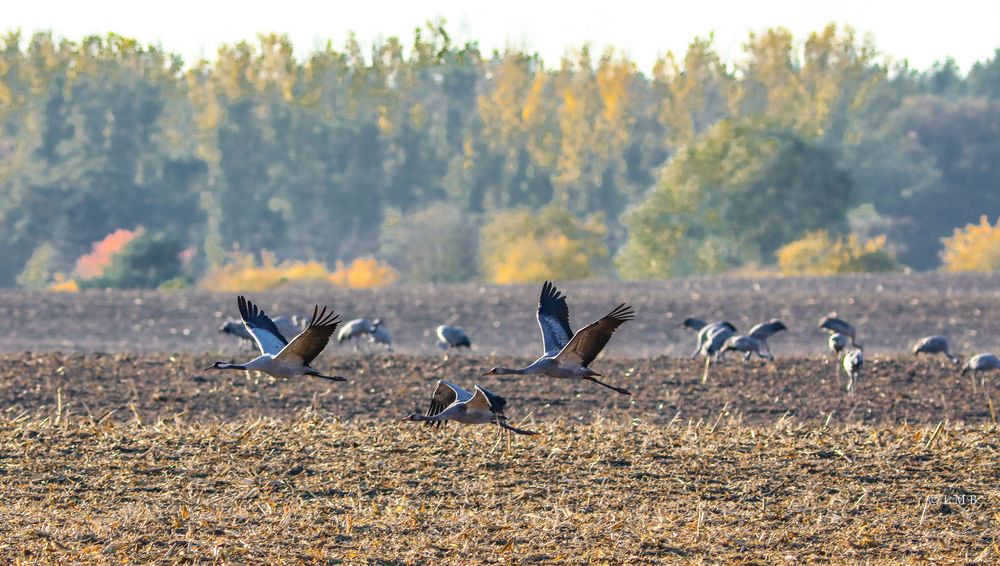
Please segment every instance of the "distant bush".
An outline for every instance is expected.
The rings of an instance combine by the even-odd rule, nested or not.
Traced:
[[[214,291],[260,291],[272,289],[291,281],[311,281],[324,280],[330,275],[325,265],[317,261],[289,261],[277,262],[274,254],[266,252],[261,253],[261,264],[257,265],[253,254],[235,252],[230,255],[229,261],[223,265],[210,268],[198,284],[203,288]]]
[[[598,215],[582,221],[566,209],[550,204],[536,213],[528,209],[518,209],[495,213],[481,232],[481,267],[484,278],[490,282],[504,284],[541,281],[547,279],[573,280],[592,277],[605,265],[608,252],[603,240],[607,230]]]
[[[16,282],[20,287],[35,288],[46,288],[52,280],[53,275],[51,266],[55,258],[55,249],[49,244],[43,244],[35,249],[22,271],[16,278]]]
[[[455,205],[440,203],[407,215],[389,215],[383,225],[379,254],[398,267],[412,280],[432,282],[459,282],[475,279],[478,269],[478,227],[468,214]]]
[[[274,254],[266,252],[261,253],[261,262],[258,266],[252,254],[235,252],[230,257],[230,261],[220,266],[210,268],[198,284],[202,288],[215,291],[260,291],[273,289],[290,282],[313,281],[325,281],[339,287],[352,288],[368,288],[388,285],[394,282],[398,276],[395,270],[390,266],[370,257],[354,259],[348,266],[338,261],[333,272],[329,271],[326,265],[316,260],[304,261],[289,260],[278,262]]]
[[[53,280],[47,287],[48,290],[54,292],[67,292],[74,293],[79,291],[80,287],[78,283],[75,279],[67,279],[62,273],[56,273],[53,278]]]
[[[832,239],[827,231],[821,230],[808,233],[802,238],[785,245],[776,252],[781,273],[788,275],[826,275],[852,273],[885,272],[899,271],[901,267],[892,254],[886,247],[886,238],[882,236],[863,241],[853,234],[846,238]]]
[[[979,224],[970,224],[962,228],[956,228],[952,236],[943,239],[944,249],[941,255],[943,270],[955,272],[966,271],[992,271],[1000,269],[1000,218],[995,226],[989,223],[987,216],[982,215]]]
[[[327,278],[330,282],[339,287],[355,289],[363,289],[379,287],[390,285],[398,279],[398,273],[389,265],[369,256],[354,259],[348,266],[340,261],[336,261],[336,271]]]
[[[182,273],[181,253],[184,247],[178,242],[160,235],[150,235],[141,231],[137,236],[129,240],[119,252],[112,255],[111,264],[104,268],[101,276],[83,281],[86,287],[119,288],[126,289],[155,288],[167,281],[180,278]]]
[[[115,255],[123,251],[127,244],[144,232],[140,228],[134,231],[123,229],[119,229],[93,244],[91,253],[84,255],[77,259],[72,275],[80,279],[95,279],[101,277],[112,262]]]

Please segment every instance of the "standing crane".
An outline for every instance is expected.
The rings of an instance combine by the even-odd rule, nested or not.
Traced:
[[[769,321],[757,324],[751,328],[748,335],[760,341],[772,361],[773,359],[767,340],[775,334],[779,332],[786,331],[787,327],[780,320],[774,319],[769,320]]]
[[[681,325],[696,333],[696,347],[691,356],[694,357],[701,355],[715,354],[727,338],[737,331],[736,327],[731,323],[727,321],[720,321],[709,323],[697,318],[688,318],[683,321]],[[716,341],[713,346],[713,339],[721,332],[729,334]],[[710,346],[705,347],[707,341]]]
[[[382,344],[386,346],[388,351],[392,352],[391,337],[388,331],[384,328],[382,320],[378,318],[371,320],[364,318],[358,318],[351,320],[344,324],[337,336],[338,343],[358,339],[367,338],[369,344]],[[355,351],[359,350],[359,343],[355,342]]]
[[[844,349],[847,348],[849,339],[846,335],[839,333],[834,333],[829,336],[828,343],[829,349],[834,353],[835,357],[839,358]]]
[[[863,349],[856,346],[843,353],[841,364],[848,378],[847,385],[847,392],[849,397],[854,397],[856,388],[860,382],[864,360]]]
[[[466,347],[471,349],[471,341],[465,332],[461,327],[448,325],[441,325],[436,328],[435,333],[438,339],[437,346],[442,349]]]
[[[788,329],[780,320],[773,319],[767,322],[758,324],[752,327],[748,335],[730,335],[718,350],[718,354],[720,358],[724,357],[725,353],[731,351],[736,351],[744,353],[744,361],[749,360],[752,354],[756,354],[759,358],[770,361],[774,359],[766,340],[778,332]]]
[[[850,338],[852,346],[857,346],[856,339],[856,330],[852,325],[841,319],[831,316],[827,316],[819,321],[819,328],[820,328],[832,334],[839,333],[844,335]]]
[[[983,373],[994,370],[1000,369],[1000,357],[990,353],[973,355],[966,363],[961,372],[961,376],[970,375],[974,392],[976,388],[975,373]],[[981,375],[981,386],[985,386],[985,377]]]
[[[759,358],[773,362],[773,355],[767,349],[765,343],[761,340],[752,336],[744,335],[735,335],[727,339],[719,351],[719,359],[723,358],[725,354],[730,351],[735,351],[744,353],[744,361],[748,361],[752,354],[756,354]]]
[[[373,321],[374,329],[368,335],[369,342],[375,344],[381,344],[386,347],[386,351],[391,352],[393,351],[391,338],[390,334],[383,324],[382,320],[377,318]]]
[[[912,348],[914,355],[925,354],[943,354],[953,363],[960,363],[959,358],[951,353],[948,340],[945,336],[938,335],[924,337],[917,341]]]
[[[702,383],[707,382],[712,358],[716,357],[720,352],[725,342],[737,332],[736,326],[727,321],[721,321],[710,323],[706,323],[700,319],[688,318],[681,324],[686,327],[697,332],[697,341],[696,348],[692,354],[692,358],[701,355],[705,357],[705,361],[702,379]]]

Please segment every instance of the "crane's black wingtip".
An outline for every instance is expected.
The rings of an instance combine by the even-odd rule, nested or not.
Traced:
[[[607,315],[607,317],[622,323],[635,319],[635,312],[632,306],[631,306],[626,303],[620,303],[612,312]]]
[[[540,297],[540,302],[547,299],[557,301],[562,298],[562,294],[551,281],[544,281]]]
[[[319,305],[315,305],[312,319],[310,320],[309,327],[323,327],[332,326],[335,328],[340,323],[339,316],[332,308],[328,312],[326,306],[323,306],[321,310]],[[338,336],[338,342],[342,341]]]

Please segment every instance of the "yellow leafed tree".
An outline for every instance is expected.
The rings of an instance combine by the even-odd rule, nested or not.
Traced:
[[[495,213],[482,231],[481,267],[484,278],[490,282],[504,284],[541,281],[548,279],[572,280],[593,277],[599,270],[609,254],[603,240],[607,230],[598,216],[592,216],[584,222],[565,209],[551,204],[537,212],[525,208]]]
[[[991,225],[987,217],[982,215],[978,224],[970,224],[962,228],[955,228],[953,236],[943,239],[944,247],[942,254],[942,270],[955,272],[966,271],[992,271],[1000,269],[1000,218],[995,225]]]

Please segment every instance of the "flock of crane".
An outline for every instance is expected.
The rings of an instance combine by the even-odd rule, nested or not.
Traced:
[[[604,348],[620,325],[634,318],[634,311],[626,304],[620,304],[607,315],[574,333],[569,322],[569,311],[565,296],[550,282],[545,282],[540,296],[537,317],[543,340],[543,355],[524,368],[493,368],[482,375],[543,375],[556,378],[591,381],[622,394],[630,394],[627,390],[600,381],[601,374],[588,367]],[[312,376],[334,381],[346,381],[344,377],[323,374],[312,367],[311,363],[323,350],[340,323],[339,317],[325,307],[315,306],[311,321],[291,341],[287,340],[278,324],[256,305],[240,295],[237,301],[243,328],[259,349],[261,355],[243,364],[217,362],[205,370],[256,370],[276,378],[293,378],[301,376]],[[431,424],[452,421],[467,424],[495,424],[501,429],[523,435],[536,433],[509,425],[504,410],[507,403],[504,398],[477,384],[472,393],[448,381],[439,380],[432,396],[430,405],[424,414],[413,413],[403,419]],[[377,320],[367,324],[363,318],[347,323],[337,338],[341,341],[363,334],[374,337],[380,326]],[[440,345],[447,347],[471,346],[471,342],[460,328],[441,326],[437,330]],[[239,334],[233,323],[226,323],[222,331]],[[296,328],[299,321],[287,316],[284,321]]]
[[[341,322],[334,311],[316,306],[308,323],[296,316],[269,317],[254,303],[239,295],[237,302],[241,321],[228,321],[220,330],[254,342],[261,354],[244,364],[217,362],[205,369],[255,370],[277,378],[312,376],[333,381],[347,381],[344,377],[324,374],[311,367],[311,363],[324,349]],[[542,285],[536,315],[542,337],[542,356],[523,368],[494,367],[481,375],[540,375],[561,379],[592,382],[621,394],[630,395],[630,391],[601,381],[603,376],[589,367],[607,344],[618,327],[634,318],[633,308],[623,302],[603,317],[574,333],[570,327],[567,299],[550,281]],[[449,420],[465,424],[496,424],[500,432],[507,431],[519,434],[537,434],[510,425],[504,412],[507,400],[477,383],[472,392],[445,380],[439,380],[424,414],[413,413],[401,420],[438,425]],[[702,356],[706,359],[703,381],[707,378],[711,360],[723,359],[727,352],[741,352],[747,361],[754,355],[766,361],[774,361],[767,340],[787,328],[780,320],[772,320],[753,326],[747,334],[739,334],[736,327],[728,321],[707,322],[689,317],[681,324],[698,335],[693,357]],[[853,397],[861,378],[864,361],[863,346],[857,342],[857,330],[841,318],[826,316],[818,326],[829,333],[828,346],[837,357],[847,378],[846,393]],[[355,319],[344,324],[337,336],[338,342],[366,338],[372,343],[383,344],[391,352],[391,339],[380,320]],[[944,354],[955,364],[960,361],[950,350],[945,336],[929,336],[919,340],[913,347],[914,354]],[[471,340],[460,327],[441,325],[436,330],[439,348],[471,347]],[[1000,358],[992,354],[977,354],[964,363],[962,374],[1000,369]],[[295,335],[290,341],[284,337]]]

